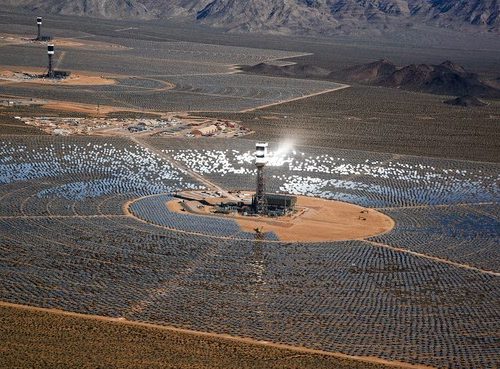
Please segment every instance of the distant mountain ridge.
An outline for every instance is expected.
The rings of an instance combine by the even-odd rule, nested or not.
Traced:
[[[154,18],[155,14],[149,12],[148,8],[139,0],[0,0],[0,4],[16,8],[48,14],[72,15],[93,17],[100,18],[131,18],[135,17],[143,19]]]
[[[111,18],[137,18],[146,19],[180,17],[185,17],[189,20],[240,32],[265,32],[289,34],[323,34],[348,33],[371,29],[381,30],[423,24],[427,24],[460,30],[465,29],[480,30],[500,33],[500,1],[495,0],[315,0],[0,0],[1,5],[46,13]]]

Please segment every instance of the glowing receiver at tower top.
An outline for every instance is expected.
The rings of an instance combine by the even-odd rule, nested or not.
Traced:
[[[260,167],[261,166],[265,166],[267,163],[267,153],[268,143],[257,143],[256,146],[255,158],[256,160],[255,162],[256,166]]]

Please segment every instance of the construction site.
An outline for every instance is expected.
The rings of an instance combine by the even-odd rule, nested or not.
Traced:
[[[18,120],[29,126],[35,127],[48,134],[65,136],[74,135],[83,135],[124,136],[131,135],[144,136],[193,138],[200,137],[213,137],[232,138],[245,136],[254,133],[237,122],[223,119],[206,118],[188,115],[169,114],[159,115],[152,115],[146,118],[114,117],[99,117],[99,113],[94,117],[58,117],[54,116],[34,117],[14,117]]]

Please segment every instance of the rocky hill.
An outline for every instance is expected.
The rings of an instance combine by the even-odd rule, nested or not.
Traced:
[[[445,104],[456,106],[467,107],[480,107],[488,105],[484,102],[475,97],[467,95],[444,101]]]
[[[500,98],[500,79],[488,80],[483,80],[477,74],[467,71],[461,66],[449,61],[437,65],[423,64],[415,64],[399,67],[386,59],[370,63],[356,66],[339,71],[333,71],[309,65],[302,65],[276,66],[262,63],[255,66],[244,66],[240,69],[248,73],[269,75],[278,77],[283,76],[298,78],[308,78],[356,83],[387,87],[441,95],[460,96],[470,96],[488,98]]]
[[[495,0],[311,0],[130,0],[0,0],[1,5],[37,12],[111,18],[154,18],[185,17],[189,21],[202,23],[235,31],[241,31],[324,35],[372,30],[384,30],[421,24],[429,24],[448,28],[500,32],[500,2]]]
[[[362,65],[358,65],[339,72],[331,72],[331,78],[339,78],[345,80],[371,84],[377,84],[387,79],[397,71],[396,65],[389,61],[384,59],[375,62]]]
[[[492,98],[500,98],[500,90],[496,88],[491,81],[483,81],[477,74],[469,72],[461,66],[449,61],[446,61],[438,65],[422,64],[417,65],[415,64],[405,66],[400,68],[386,60],[381,60],[376,62],[353,67],[330,75],[331,78],[342,79],[348,81],[415,91],[442,95],[463,96],[467,95],[479,97]]]

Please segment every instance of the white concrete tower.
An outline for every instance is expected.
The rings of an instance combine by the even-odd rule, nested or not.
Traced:
[[[53,56],[55,52],[55,49],[53,44],[48,44],[47,48],[48,58],[49,58],[48,71],[47,77],[50,78],[54,78],[55,74],[53,70],[52,61]]]
[[[41,40],[41,31],[42,21],[42,17],[37,17],[37,27],[38,29],[37,36],[36,40],[39,41]]]
[[[265,185],[264,168],[267,163],[267,153],[268,143],[256,143],[255,164],[257,168],[257,185],[254,203],[255,209],[258,214],[262,214],[266,213],[267,209],[267,203],[265,193]]]

